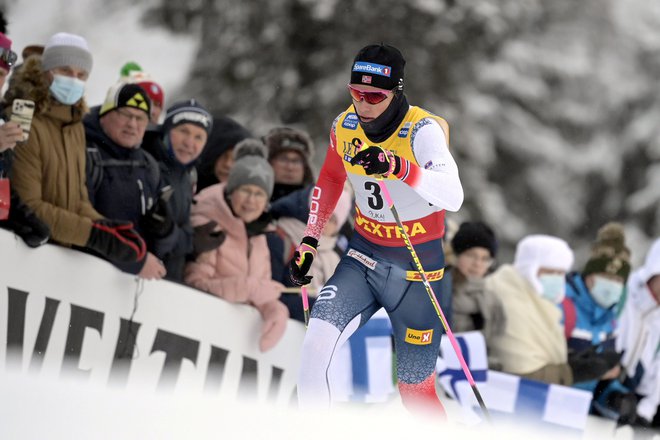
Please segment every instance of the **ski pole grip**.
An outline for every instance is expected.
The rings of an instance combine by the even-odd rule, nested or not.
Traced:
[[[300,290],[301,290],[301,292],[303,307],[304,310],[308,310],[309,308],[308,298],[308,294],[306,286],[302,286]]]

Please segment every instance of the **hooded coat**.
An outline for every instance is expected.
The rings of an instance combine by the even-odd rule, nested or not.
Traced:
[[[8,103],[17,98],[35,101],[35,111],[28,141],[15,150],[11,179],[12,185],[23,200],[51,230],[51,238],[61,244],[85,246],[89,239],[93,221],[103,218],[93,207],[89,200],[86,185],[86,152],[85,135],[82,119],[87,110],[84,98],[73,106],[60,104],[50,95],[48,82],[42,69],[40,56],[32,55],[15,73],[4,99]]]
[[[643,266],[631,274],[627,282],[628,295],[621,314],[619,324],[619,332],[616,342],[617,351],[624,352],[620,363],[625,369],[628,377],[637,379],[635,391],[643,396],[637,406],[637,413],[648,420],[652,420],[658,409],[660,402],[660,305],[651,294],[647,284],[649,280],[655,276],[660,276],[660,239],[657,239],[649,251]]]

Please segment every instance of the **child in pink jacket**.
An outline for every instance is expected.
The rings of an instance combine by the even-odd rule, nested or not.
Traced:
[[[187,265],[185,273],[185,283],[231,302],[251,304],[258,309],[263,319],[263,324],[259,346],[261,351],[270,350],[284,334],[289,316],[287,307],[278,300],[285,286],[271,279],[270,257],[263,226],[257,220],[265,210],[273,190],[273,171],[266,159],[266,148],[261,142],[248,138],[237,145],[234,152],[235,162],[226,183],[215,184],[202,190],[195,198],[191,213],[191,220],[193,227],[206,224],[211,221],[217,223],[216,230],[226,238],[218,248],[200,254],[195,261]]]

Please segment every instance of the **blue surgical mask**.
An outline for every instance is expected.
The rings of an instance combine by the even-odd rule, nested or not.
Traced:
[[[50,91],[57,101],[66,105],[72,105],[78,102],[83,96],[85,89],[85,81],[72,77],[55,74],[53,81],[50,86]]]
[[[565,295],[565,278],[563,274],[542,274],[538,278],[542,288],[541,296],[546,299],[556,304],[562,303]]]
[[[594,285],[591,290],[591,295],[598,305],[606,309],[611,307],[619,301],[623,292],[623,283],[598,276],[594,277]]]

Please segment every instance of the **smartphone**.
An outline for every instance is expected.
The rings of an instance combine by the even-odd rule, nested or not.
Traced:
[[[22,99],[15,99],[12,104],[12,110],[10,118],[10,121],[17,122],[23,130],[23,139],[24,143],[28,139],[35,107],[34,101]]]

